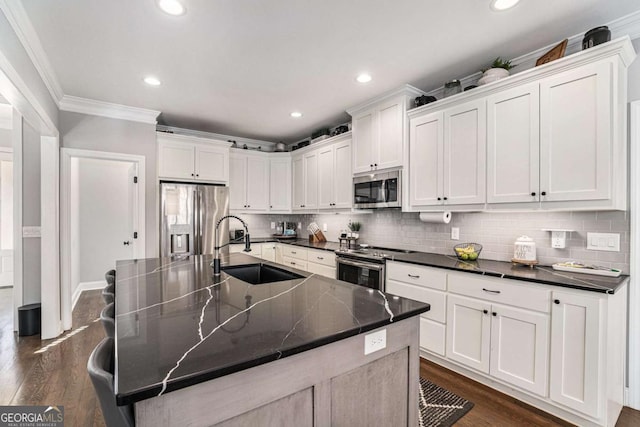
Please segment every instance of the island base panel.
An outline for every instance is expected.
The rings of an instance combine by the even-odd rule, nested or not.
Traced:
[[[314,426],[342,425],[357,426],[417,426],[419,374],[419,315],[366,333],[331,343],[324,346],[229,375],[135,403],[136,426],[188,425],[197,426],[283,425]],[[387,345],[384,349],[364,356],[364,336],[380,329],[387,329]]]

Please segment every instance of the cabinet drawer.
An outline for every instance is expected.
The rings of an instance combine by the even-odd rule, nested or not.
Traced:
[[[408,298],[431,304],[431,310],[421,315],[424,316],[423,317],[443,323],[446,323],[446,295],[444,292],[428,289],[421,286],[398,282],[393,280],[388,280],[386,284],[386,292]]]
[[[326,277],[334,279],[336,278],[336,268],[324,265],[309,261],[307,264],[307,272],[314,273]]]
[[[446,290],[447,283],[446,281],[447,273],[443,270],[403,263],[393,262],[387,262],[387,279],[399,281],[427,287],[440,290]]]
[[[449,291],[463,295],[496,302],[542,312],[550,312],[550,291],[546,289],[537,288],[535,284],[528,285],[524,284],[518,284],[513,281],[506,279],[491,279],[475,277],[471,274],[460,274],[450,273],[448,279]]]
[[[334,252],[321,250],[307,250],[307,260],[314,263],[335,268],[336,267],[335,254]]]
[[[299,259],[293,258],[284,255],[283,260],[283,265],[286,265],[291,266],[300,270],[307,271],[307,262]]]
[[[419,334],[420,340],[420,347],[423,349],[437,354],[443,356],[445,355],[445,338],[446,334],[445,325],[433,321],[425,318],[423,314],[420,319],[420,330]]]
[[[307,260],[307,251],[306,249],[295,246],[289,245],[284,245],[283,248],[283,254],[285,257],[289,257],[294,258],[305,261]]]

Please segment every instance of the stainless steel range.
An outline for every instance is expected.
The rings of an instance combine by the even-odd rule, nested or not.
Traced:
[[[377,247],[363,247],[356,249],[340,250],[336,251],[337,279],[359,285],[378,290],[385,291],[385,263],[386,259],[392,259],[396,255],[415,252],[414,251]]]

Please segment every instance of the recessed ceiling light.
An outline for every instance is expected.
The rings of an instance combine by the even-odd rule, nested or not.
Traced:
[[[496,11],[501,11],[509,9],[515,6],[520,0],[492,0],[490,8]]]
[[[183,15],[186,11],[185,7],[177,0],[158,0],[158,6],[166,13],[174,16],[178,16]]]
[[[360,83],[367,83],[371,81],[372,79],[371,75],[370,75],[366,73],[362,73],[356,77],[356,81],[357,81]]]
[[[144,82],[147,84],[151,86],[157,86],[161,85],[161,81],[157,78],[153,76],[148,76],[144,78]]]
[[[300,118],[304,115],[300,112],[296,111],[290,113],[290,116],[294,118]]]

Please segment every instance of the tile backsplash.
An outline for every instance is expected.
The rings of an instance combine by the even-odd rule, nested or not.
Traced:
[[[504,261],[510,261],[513,256],[513,244],[520,235],[527,235],[535,240],[538,260],[542,264],[548,265],[558,262],[572,260],[596,264],[620,269],[629,274],[630,248],[629,234],[630,222],[629,213],[623,211],[581,212],[453,213],[450,224],[422,223],[418,213],[406,213],[393,209],[385,209],[366,214],[258,215],[242,215],[248,220],[251,234],[256,237],[269,236],[273,231],[270,227],[270,222],[283,221],[301,222],[302,226],[301,236],[307,236],[306,227],[312,220],[320,226],[327,225],[326,238],[331,241],[336,241],[341,230],[346,229],[350,220],[361,222],[360,243],[446,254],[452,254],[454,245],[464,242],[475,242],[484,245],[480,258]],[[587,232],[608,232],[620,234],[620,252],[609,252],[586,250]],[[566,248],[557,250],[551,247],[551,233],[541,229],[574,229],[568,236]],[[451,240],[451,227],[459,227],[461,240]]]

